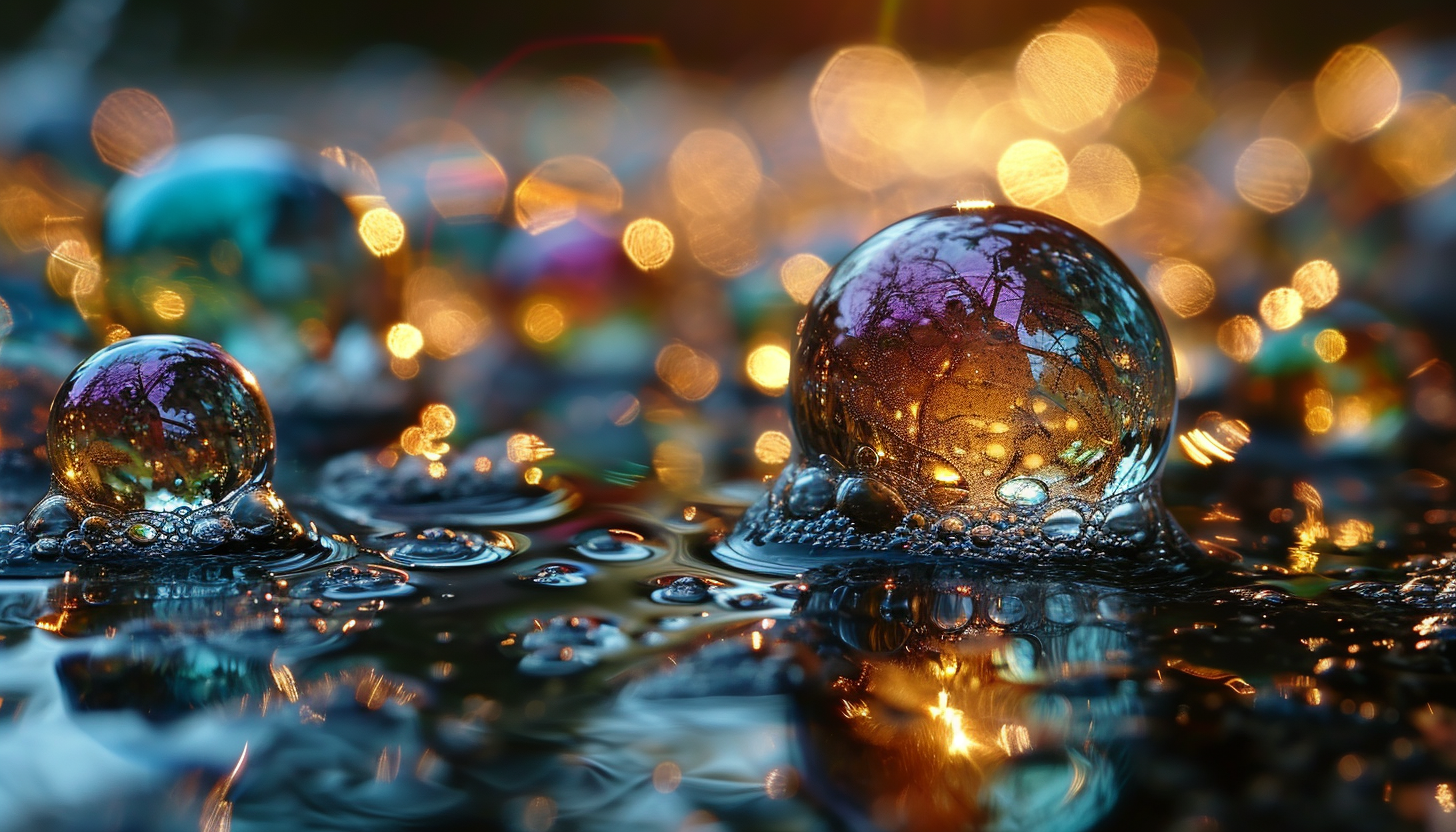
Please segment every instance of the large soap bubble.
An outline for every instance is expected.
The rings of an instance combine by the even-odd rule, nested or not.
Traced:
[[[1150,541],[1162,523],[1153,489],[1167,444],[1175,399],[1173,361],[1167,333],[1149,298],[1119,258],[1085,232],[1047,214],[1013,207],[982,205],[929,211],[891,225],[860,245],[833,270],[812,300],[800,333],[791,382],[795,426],[803,456],[745,519],[735,539],[835,547],[942,551],[964,539],[986,547],[1036,538],[1054,546],[1085,543],[1095,531],[1126,544]]]

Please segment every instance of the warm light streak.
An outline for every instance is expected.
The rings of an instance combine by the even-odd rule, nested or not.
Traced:
[[[966,728],[964,711],[948,705],[949,695],[947,691],[943,690],[938,693],[938,704],[927,708],[931,718],[945,724],[947,732],[947,751],[953,755],[968,757],[977,744],[970,736]]]

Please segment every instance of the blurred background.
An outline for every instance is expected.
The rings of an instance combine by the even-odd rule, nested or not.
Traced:
[[[284,481],[304,482],[330,456],[365,448],[381,466],[414,465],[436,480],[503,472],[534,485],[562,475],[616,489],[650,481],[688,495],[771,476],[795,451],[784,402],[795,323],[825,272],[861,239],[904,215],[961,200],[1009,202],[1061,215],[1108,243],[1144,282],[1174,334],[1181,401],[1167,480],[1187,523],[1236,518],[1248,534],[1277,536],[1299,569],[1299,547],[1350,549],[1399,532],[1411,517],[1441,526],[1456,452],[1456,372],[1449,363],[1456,319],[1456,12],[1446,3],[1385,2],[1338,10],[1316,2],[1127,5],[945,2],[522,4],[61,0],[0,7],[0,416],[0,459],[8,472],[44,471],[44,422],[52,391],[74,364],[100,345],[134,333],[177,332],[221,343],[258,376],[278,419]],[[34,494],[5,494],[6,512],[22,512]]]

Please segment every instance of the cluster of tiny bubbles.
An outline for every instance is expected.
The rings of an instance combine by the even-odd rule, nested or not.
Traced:
[[[252,375],[216,345],[181,336],[141,336],[112,343],[78,365],[61,385],[52,405],[47,432],[47,451],[53,467],[50,491],[25,516],[22,526],[0,529],[6,571],[28,562],[127,561],[228,554],[324,561],[353,554],[352,542],[323,534],[296,521],[271,486],[275,446],[272,417]]]
[[[557,561],[526,564],[516,574],[520,580],[538,585],[552,587],[573,587],[585,585],[594,570],[585,564]]]
[[[650,597],[655,601],[666,604],[699,604],[709,601],[711,597],[711,590],[716,586],[722,586],[726,583],[717,579],[693,575],[674,575],[663,575],[650,582],[653,586]]]
[[[384,558],[392,563],[409,568],[442,569],[478,566],[496,563],[526,548],[527,541],[524,536],[494,531],[482,533],[438,527],[431,527],[419,532],[400,532],[377,536],[372,540],[382,552]]]
[[[580,615],[558,615],[529,628],[517,643],[524,653],[517,667],[524,674],[536,676],[560,676],[578,672],[594,666],[605,656],[625,651],[630,645],[630,640],[617,623],[603,618]]]
[[[387,523],[416,527],[432,523],[462,526],[520,525],[547,522],[568,513],[581,503],[581,494],[557,478],[541,484],[527,483],[523,476],[527,467],[510,461],[507,435],[478,440],[458,450],[452,448],[432,463],[421,456],[399,455],[391,451],[381,454],[356,451],[333,458],[320,469],[318,496],[331,511],[366,526]]]
[[[584,532],[573,539],[572,546],[575,551],[595,561],[608,562],[623,562],[644,560],[653,556],[654,550],[646,544],[646,538],[640,533],[625,529],[613,528]]]
[[[982,559],[1125,557],[1170,559],[1187,550],[1186,539],[1162,508],[1156,479],[1168,444],[1175,399],[1172,349],[1164,326],[1148,296],[1124,264],[1097,240],[1060,219],[1028,209],[978,203],[917,214],[879,232],[848,254],[821,284],[802,323],[791,375],[792,412],[801,453],[714,550],[728,564],[784,575],[866,551],[909,557],[974,557]]]

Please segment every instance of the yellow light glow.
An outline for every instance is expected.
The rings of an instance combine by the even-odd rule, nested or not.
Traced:
[[[658,375],[677,396],[689,401],[697,401],[703,399],[715,389],[719,380],[719,368],[717,362],[710,357],[684,344],[674,343],[663,348],[656,359],[655,368]]]
[[[179,320],[187,314],[187,303],[183,296],[174,290],[166,289],[157,292],[151,301],[152,311],[159,317],[168,321]]]
[[[691,488],[701,482],[704,472],[704,465],[702,455],[693,445],[677,440],[666,440],[656,446],[653,453],[653,467],[660,481],[668,487],[677,490]]]
[[[1337,296],[1339,288],[1339,276],[1333,265],[1327,260],[1314,260],[1300,266],[1293,276],[1292,283],[1293,289],[1300,295],[1304,308],[1316,309],[1325,306]]]
[[[1128,9],[1118,6],[1090,6],[1076,10],[1058,25],[1058,30],[1091,38],[1099,44],[1115,66],[1116,76],[1115,101],[1120,104],[1127,102],[1146,89],[1155,76],[1159,58],[1159,49],[1155,37],[1142,20]]]
[[[1437,804],[1443,813],[1449,814],[1456,810],[1456,795],[1453,795],[1453,791],[1452,786],[1448,783],[1440,783],[1436,785],[1435,794],[1435,799]]]
[[[446,475],[447,469],[444,463],[438,460],[434,460],[429,463],[427,467],[427,472],[430,477],[434,479],[441,479]]]
[[[153,95],[141,89],[122,89],[109,94],[98,107],[93,117],[91,128],[91,139],[99,157],[109,166],[134,175],[142,175],[155,166],[176,142],[173,121],[163,104]]]
[[[1117,86],[1117,69],[1100,44],[1092,38],[1072,32],[1055,31],[1037,36],[1025,48],[1018,59],[1015,70],[1017,86],[1024,108],[1033,119],[1047,127],[1060,132],[1072,130],[1102,116],[1112,106]]]
[[[759,435],[755,443],[754,450],[755,456],[762,462],[773,465],[785,463],[789,458],[793,449],[789,437],[780,431],[768,430]]]
[[[644,217],[629,223],[622,236],[622,247],[629,258],[641,271],[651,271],[665,266],[671,259],[674,249],[674,238],[669,228],[659,220]]]
[[[750,207],[756,198],[762,182],[762,175],[756,154],[743,138],[729,131],[718,129],[701,129],[688,134],[677,146],[668,161],[668,177],[670,186],[680,206],[692,213],[722,216],[741,214]]]
[[[526,469],[522,475],[523,479],[527,484],[534,485],[539,485],[543,479],[544,473],[541,468],[532,466]]]
[[[688,246],[695,260],[718,275],[726,277],[735,277],[748,271],[758,263],[759,252],[752,214],[741,215],[693,214],[687,220]]]
[[[360,218],[358,224],[358,233],[368,249],[376,256],[382,257],[395,253],[403,246],[405,239],[405,227],[403,222],[395,212],[386,207],[378,207],[365,212]]]
[[[492,460],[484,456],[480,456],[475,459],[473,465],[473,469],[478,473],[484,474],[491,472],[493,465]]]
[[[1258,323],[1252,318],[1246,315],[1238,315],[1224,322],[1220,327],[1216,336],[1217,344],[1221,351],[1234,360],[1244,364],[1250,361],[1256,356],[1262,344],[1262,332]]]
[[[100,285],[100,267],[86,240],[81,238],[67,238],[60,241],[52,250],[46,264],[46,274],[49,285],[59,296],[72,299],[83,298],[93,293]]]
[[[408,323],[401,322],[393,325],[388,331],[386,337],[386,345],[391,354],[399,359],[413,359],[424,346],[423,336],[419,329]]]
[[[1330,430],[1334,423],[1334,414],[1330,408],[1322,405],[1318,405],[1307,409],[1304,419],[1304,423],[1311,434],[1322,434]]]
[[[421,412],[421,427],[425,435],[431,439],[442,439],[450,435],[456,427],[456,416],[448,406],[436,403],[429,405]]]
[[[1316,335],[1313,342],[1314,349],[1319,358],[1326,363],[1334,363],[1344,356],[1347,350],[1347,341],[1344,335],[1336,329],[1324,329]]]
[[[780,268],[780,279],[784,288],[791,298],[801,304],[808,304],[830,270],[829,264],[813,254],[801,253],[789,257]]]
[[[965,714],[962,710],[949,705],[949,693],[942,689],[938,694],[938,704],[927,708],[932,719],[944,723],[947,731],[946,747],[948,752],[953,755],[968,757],[977,744],[971,737],[966,726]]]
[[[1212,303],[1216,295],[1216,285],[1211,276],[1204,270],[1191,262],[1177,258],[1166,258],[1154,264],[1149,273],[1149,283],[1157,288],[1161,297],[1170,310],[1180,317],[1186,318],[1195,316],[1205,311]]]
[[[131,337],[131,332],[124,326],[120,324],[111,324],[106,327],[103,339],[105,344],[111,344],[124,339]]]
[[[906,173],[901,153],[926,117],[925,91],[915,67],[903,54],[882,46],[855,46],[841,50],[829,59],[816,81],[810,96],[811,112],[825,162],[833,175],[852,187],[872,192],[896,181]]]
[[[1349,549],[1370,542],[1374,539],[1374,526],[1370,522],[1359,519],[1350,519],[1336,525],[1331,539],[1335,546],[1344,549]]]
[[[1421,92],[1405,98],[1393,119],[1373,141],[1372,155],[1400,188],[1408,194],[1416,194],[1438,186],[1456,174],[1456,106],[1444,95],[1432,92]]]
[[[1314,98],[1320,121],[1330,133],[1346,141],[1354,141],[1374,133],[1389,121],[1400,105],[1401,83],[1397,72],[1382,52],[1368,45],[1356,44],[1339,48],[1319,72],[1314,81]]]
[[[1069,167],[1060,150],[1048,141],[1037,139],[1024,139],[1013,144],[1001,155],[996,168],[998,182],[1009,200],[1018,206],[1033,207],[1061,193],[1068,185]]]
[[[507,441],[507,456],[510,461],[520,464],[542,461],[553,456],[555,452],[554,448],[548,446],[542,438],[536,435],[524,433],[518,433],[511,436]]]
[[[1292,327],[1302,319],[1304,304],[1301,294],[1293,288],[1279,287],[1268,292],[1259,302],[1259,313],[1265,324],[1272,330],[1279,331]]]
[[[563,225],[582,216],[601,217],[613,214],[621,209],[623,196],[622,186],[606,165],[590,157],[574,155],[553,158],[543,163],[526,176],[518,185],[515,192],[515,217],[518,224],[530,234],[536,235]]]
[[[977,199],[968,199],[964,200],[958,200],[952,204],[957,211],[980,210],[988,209],[995,207],[995,203],[991,200]]]
[[[522,331],[530,338],[539,343],[548,343],[559,337],[566,330],[566,317],[558,306],[548,301],[541,301],[529,305],[522,314],[521,323]]]
[[[1299,147],[1286,139],[1267,137],[1252,142],[1240,156],[1235,167],[1235,186],[1241,197],[1252,206],[1269,213],[1277,213],[1293,206],[1305,196],[1311,179],[1311,170],[1307,159]]]
[[[1108,144],[1093,144],[1082,148],[1073,158],[1069,167],[1066,193],[1073,210],[1079,218],[1092,225],[1104,225],[1125,216],[1136,207],[1141,189],[1140,178],[1130,158],[1118,147]]]
[[[777,345],[768,344],[759,346],[750,352],[745,363],[745,369],[751,381],[763,392],[775,395],[783,392],[788,384],[790,368],[790,355],[786,349]]]

